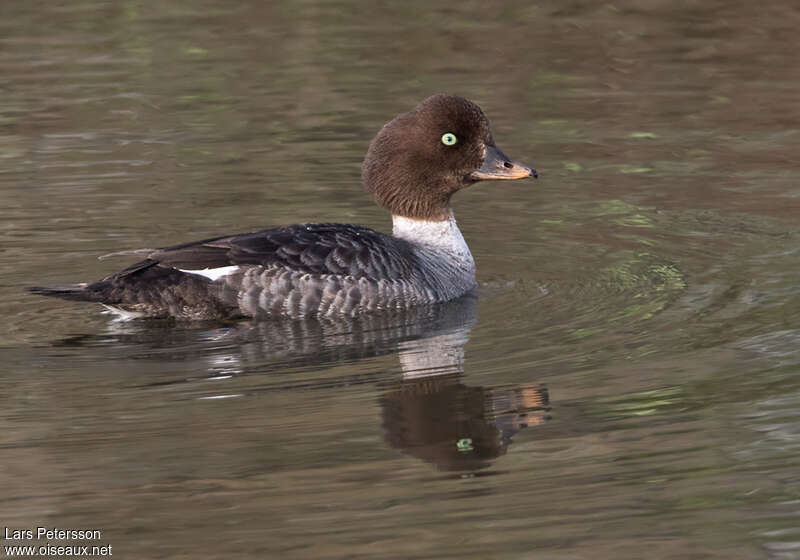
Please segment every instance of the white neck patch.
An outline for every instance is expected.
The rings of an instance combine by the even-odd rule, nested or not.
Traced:
[[[474,267],[474,261],[470,251],[457,225],[452,212],[450,212],[449,218],[445,220],[435,221],[419,220],[396,215],[392,215],[393,223],[393,235],[406,241],[432,249],[446,252],[462,260],[469,261]]]

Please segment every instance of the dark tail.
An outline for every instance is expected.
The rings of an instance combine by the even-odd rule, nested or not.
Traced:
[[[57,287],[31,287],[25,288],[31,293],[39,295],[77,301],[82,301],[97,302],[102,301],[102,295],[95,289],[90,289],[94,286],[86,284],[74,284],[70,285]]]
[[[34,294],[76,301],[100,303],[142,316],[156,317],[226,318],[238,313],[237,291],[232,291],[232,297],[226,297],[207,279],[169,267],[152,266],[156,261],[144,261],[121,272],[89,284],[84,283],[53,287],[31,287],[27,290]]]

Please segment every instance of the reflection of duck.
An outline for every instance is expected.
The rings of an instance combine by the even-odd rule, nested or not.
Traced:
[[[481,180],[503,180],[536,177],[536,171],[509,159],[495,146],[488,120],[478,106],[463,98],[437,94],[384,126],[372,141],[363,166],[363,183],[378,203],[393,214],[393,235],[387,235],[362,226],[346,224],[300,224],[161,248],[132,251],[145,259],[94,283],[55,288],[31,288],[37,294],[98,303],[128,317],[178,317],[188,319],[267,317],[355,316],[367,311],[404,309],[418,305],[453,300],[475,287],[475,263],[453,217],[449,198],[458,191]]]
[[[470,387],[462,382],[464,367],[464,346],[477,319],[477,296],[470,294],[451,302],[418,307],[400,312],[327,320],[311,319],[237,323],[231,327],[208,330],[168,327],[164,323],[130,322],[110,324],[111,333],[104,337],[91,336],[66,339],[62,344],[76,345],[97,344],[100,350],[113,349],[115,356],[124,356],[127,348],[134,350],[136,358],[184,360],[191,356],[207,359],[209,377],[246,375],[248,389],[240,396],[252,396],[265,392],[295,390],[330,390],[338,387],[377,383],[384,391],[380,399],[384,437],[390,446],[449,471],[470,471],[487,467],[492,460],[504,454],[512,436],[526,426],[538,425],[547,419],[548,394],[546,389],[534,385],[486,387]],[[390,371],[368,371],[335,377],[306,375],[311,368],[356,361],[393,352],[398,354],[403,378]],[[178,385],[208,378],[208,376],[156,382],[151,386]],[[294,376],[288,383],[276,375],[298,367],[304,368],[302,377]],[[218,385],[224,395],[228,389],[226,385]],[[142,347],[167,351],[142,351]]]

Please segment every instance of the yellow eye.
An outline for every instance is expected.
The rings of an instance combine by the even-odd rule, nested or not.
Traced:
[[[457,137],[452,133],[448,132],[444,134],[443,134],[441,138],[442,143],[447,146],[452,146],[456,144],[457,142]]]

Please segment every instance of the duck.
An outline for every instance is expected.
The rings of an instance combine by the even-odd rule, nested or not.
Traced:
[[[451,198],[456,193],[481,181],[513,180],[539,176],[536,170],[507,157],[495,144],[488,119],[477,104],[457,95],[437,94],[385,124],[370,142],[362,167],[362,184],[377,204],[391,213],[393,226],[391,235],[358,225],[335,223],[295,224],[169,246],[113,253],[134,255],[141,260],[98,281],[61,286],[28,288],[33,294],[100,304],[124,319],[163,318],[198,320],[287,317],[353,317],[366,313],[408,309],[415,306],[451,301],[476,288],[476,264],[452,213]]]

